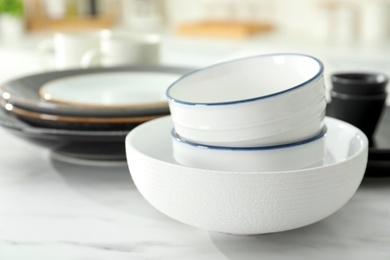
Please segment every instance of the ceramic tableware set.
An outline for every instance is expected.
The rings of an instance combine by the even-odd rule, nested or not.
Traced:
[[[129,170],[136,186],[145,199],[163,213],[185,224],[208,230],[242,235],[272,233],[301,227],[320,221],[340,209],[353,196],[363,177],[367,162],[368,142],[366,135],[356,127],[343,121],[325,116],[326,103],[323,76],[323,64],[318,59],[307,55],[290,53],[253,56],[220,63],[188,73],[172,84],[166,92],[171,115],[146,122],[132,130],[126,137],[126,151]]]
[[[124,139],[127,133],[136,126],[149,120],[169,114],[168,102],[165,96],[165,92],[169,85],[190,69],[183,68],[156,66],[137,66],[79,69],[54,71],[31,75],[9,81],[2,84],[0,88],[1,94],[0,125],[15,134],[33,143],[53,150],[53,154],[76,159],[85,160],[125,161]]]

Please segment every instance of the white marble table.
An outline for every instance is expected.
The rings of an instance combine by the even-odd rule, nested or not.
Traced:
[[[32,145],[11,135],[0,128],[0,260],[29,259],[67,259],[211,259],[215,260],[222,259],[244,260],[257,259],[367,259],[386,260],[390,259],[390,179],[365,179],[350,202],[333,215],[322,221],[306,227],[286,232],[255,236],[235,236],[206,231],[191,227],[173,220],[156,210],[142,198],[133,183],[125,163],[116,166],[104,167],[71,164],[56,159],[49,151]]]

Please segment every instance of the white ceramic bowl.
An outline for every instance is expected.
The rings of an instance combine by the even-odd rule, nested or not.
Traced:
[[[172,138],[173,157],[179,164],[196,168],[231,172],[238,171],[254,172],[263,171],[283,171],[301,169],[322,165],[325,152],[325,141],[326,125],[321,132],[310,138],[302,141],[275,146],[249,147],[231,147],[211,146],[195,143],[185,140],[178,135],[173,128],[171,134]]]
[[[170,133],[173,125],[169,116],[144,123],[130,132],[126,138],[126,152],[129,169],[134,182],[139,191],[149,203],[165,214],[183,223],[208,230],[236,234],[259,234],[283,231],[305,226],[324,219],[338,210],[351,198],[359,186],[366,168],[368,152],[368,141],[363,132],[354,126],[339,120],[326,117],[325,122],[328,129],[325,138],[325,143],[327,152],[322,166],[300,170],[272,172],[232,172],[200,169],[179,165],[174,159],[172,153],[172,145]]]
[[[315,58],[306,55],[296,54],[272,54],[244,58],[214,65],[185,75],[171,85],[167,91],[170,109],[175,128],[178,134],[187,140],[210,145],[229,146],[253,146],[274,145],[303,140],[319,132],[323,126],[323,117],[319,120],[319,115],[325,111],[326,105],[322,63]],[[272,139],[273,134],[279,137]],[[294,136],[290,133],[295,130]]]

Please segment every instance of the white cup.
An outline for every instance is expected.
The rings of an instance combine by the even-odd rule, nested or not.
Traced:
[[[81,60],[83,56],[88,50],[100,47],[99,46],[99,34],[95,32],[72,32],[70,33],[55,33],[52,38],[46,39],[42,41],[38,44],[38,51],[42,66],[47,69],[62,69],[79,68],[81,65]]]
[[[157,34],[136,34],[128,32],[120,32],[108,30],[104,30],[100,32],[100,43],[99,47],[88,50],[82,57],[81,66],[85,68],[90,67],[97,64],[104,67],[137,64],[155,64],[159,63],[160,57],[160,47],[161,37]]]

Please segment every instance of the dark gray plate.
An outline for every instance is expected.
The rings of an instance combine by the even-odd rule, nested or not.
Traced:
[[[47,72],[28,76],[12,80],[5,83],[0,86],[0,95],[10,103],[18,107],[28,110],[41,113],[69,116],[100,117],[113,117],[134,116],[157,115],[164,115],[169,113],[169,109],[168,104],[165,106],[130,108],[90,108],[66,105],[49,102],[42,100],[39,94],[39,89],[47,82],[65,77],[87,74],[99,73],[126,72],[131,71],[172,73],[184,75],[194,69],[189,68],[161,66],[128,66],[124,67],[100,68],[79,69],[59,71]]]
[[[47,128],[35,127],[17,118],[17,117],[1,108],[0,109],[0,126],[4,128],[13,134],[33,144],[49,149],[58,154],[68,157],[87,160],[121,161],[126,161],[125,146],[125,137],[131,129],[115,131],[96,131],[74,130]]]

